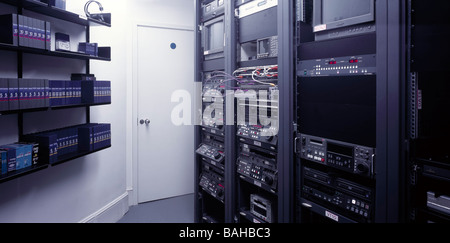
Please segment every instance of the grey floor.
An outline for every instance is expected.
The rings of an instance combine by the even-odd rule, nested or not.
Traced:
[[[194,223],[194,194],[186,195],[172,198],[151,202],[145,203],[130,207],[129,211],[116,223]]]

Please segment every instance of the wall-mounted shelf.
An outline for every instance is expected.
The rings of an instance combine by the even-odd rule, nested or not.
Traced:
[[[55,110],[69,109],[76,108],[87,108],[91,107],[96,106],[110,105],[112,103],[98,103],[96,104],[87,104],[71,105],[63,106],[47,107],[30,109],[18,110],[10,111],[6,111],[0,112],[0,116],[3,115],[8,115],[22,113],[41,112]]]
[[[9,45],[9,44],[0,43],[0,50],[13,51],[15,51],[25,53],[42,55],[49,56],[61,57],[66,58],[84,60],[94,60],[107,61],[111,61],[110,54],[110,47],[99,47],[99,52],[103,52],[104,56],[93,56],[87,55],[83,53],[73,52],[51,51],[40,49],[26,47]]]
[[[30,167],[19,170],[2,175],[0,175],[0,183],[4,183],[8,181],[16,179],[33,173],[49,168],[49,166],[55,166],[72,161],[79,158],[110,148],[112,146],[107,146],[107,147],[92,151],[86,152],[78,152],[69,154],[62,156],[58,160],[57,162],[51,165],[48,162],[39,164],[38,165],[34,165]]]
[[[30,167],[12,172],[2,175],[0,175],[0,183],[3,183],[29,174],[34,173],[47,168],[49,167],[49,163],[45,164],[34,165]]]
[[[104,22],[94,19],[83,16],[54,7],[42,2],[26,0],[0,0],[0,3],[4,3],[22,8],[31,11],[45,15],[77,24],[85,26],[100,26],[111,27],[111,23]]]
[[[106,18],[109,23],[99,21],[95,19],[87,18],[49,5],[49,4],[38,1],[24,0],[0,0],[0,4],[7,4],[17,8],[16,14],[24,15],[24,10],[26,10],[60,20],[69,22],[86,27],[86,38],[85,42],[90,42],[90,26],[100,26],[111,27],[110,17]],[[98,47],[98,56],[92,56],[77,52],[70,52],[54,51],[0,43],[0,50],[16,52],[18,57],[17,60],[17,78],[23,78],[24,74],[23,54],[33,54],[45,56],[52,56],[85,61],[86,69],[86,74],[90,74],[90,60],[111,61],[111,47]],[[38,163],[30,167],[0,175],[0,183],[2,183],[31,174],[38,171],[74,160],[78,158],[104,150],[110,148],[111,144],[102,148],[90,151],[79,151],[68,154],[60,155],[55,163],[50,164],[50,161],[45,161],[39,160]],[[105,103],[83,104],[58,106],[6,111],[0,112],[0,116],[14,114],[18,114],[18,133],[19,141],[22,141],[24,134],[24,114],[34,112],[44,112],[54,110],[59,110],[77,108],[84,108],[86,112],[86,124],[90,123],[90,107],[95,106],[110,105],[111,103]]]
[[[81,151],[64,155],[60,157],[59,157],[57,162],[52,164],[52,166],[54,166],[62,164],[85,156],[91,154],[107,149],[111,147],[112,146],[108,146],[97,150],[86,152]]]

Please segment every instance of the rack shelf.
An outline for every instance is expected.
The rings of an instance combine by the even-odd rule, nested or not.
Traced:
[[[60,9],[38,1],[22,0],[0,0],[0,3],[4,3],[15,6],[38,13],[42,14],[62,20],[85,26],[102,26],[111,27],[111,23],[102,22],[95,19],[89,18],[84,17],[71,12]]]
[[[278,59],[276,58],[269,58],[265,59],[255,60],[246,61],[242,61],[238,63],[238,66],[241,67],[249,67],[262,66],[271,65],[275,65],[278,63]]]
[[[94,60],[107,61],[111,61],[111,57],[92,56],[81,53],[75,52],[50,51],[42,49],[31,48],[27,47],[9,45],[9,44],[0,43],[0,50],[12,51],[16,51],[26,53],[42,55],[59,57],[75,59],[86,60]],[[101,48],[110,48],[108,47],[99,47],[99,51],[100,49]]]
[[[262,189],[275,195],[277,195],[277,191],[276,191],[269,186],[261,182],[251,178],[241,175],[239,175],[239,178],[248,183],[251,185],[255,186]]]
[[[79,108],[87,108],[97,106],[109,105],[112,103],[99,103],[95,104],[88,104],[70,105],[62,106],[48,107],[29,109],[20,110],[8,111],[0,112],[0,116],[3,115],[8,115],[22,113],[41,112],[45,111],[58,110],[66,109]]]
[[[219,223],[219,221],[218,221],[211,216],[207,215],[205,215],[201,218],[207,223]]]
[[[208,195],[209,195],[215,199],[219,202],[223,204],[225,203],[224,200],[220,199],[218,196],[211,193],[207,191],[202,188],[201,188],[203,192],[207,194]]]
[[[253,223],[268,223],[264,221],[253,215],[248,209],[242,208],[241,207],[239,214],[248,220]]]
[[[74,153],[67,154],[59,157],[57,162],[52,164],[52,166],[54,166],[62,164],[88,155],[104,150],[109,148],[112,146],[108,146],[97,150],[86,152],[79,151]]]
[[[448,223],[450,219],[450,215],[447,215],[443,213],[426,207],[427,208],[419,208],[418,211],[418,217],[416,218],[420,218],[418,221],[418,223],[423,223],[427,222],[430,223],[430,221],[436,223]]]
[[[318,204],[312,202],[303,198],[300,198],[300,204],[304,207],[309,209],[313,212],[325,217],[325,215],[330,214],[334,215],[333,219],[329,219],[335,221],[339,223],[357,223],[357,222],[342,215],[334,212],[325,207],[322,206]]]
[[[36,165],[23,169],[15,171],[2,175],[0,175],[0,183],[2,183],[15,179],[46,169],[51,165],[48,162],[47,163],[43,163]],[[55,163],[50,166],[56,166],[88,155],[91,154],[110,148],[112,146],[107,146],[109,147],[102,148],[94,151],[86,152],[78,152],[69,154],[62,156],[58,159],[59,160]]]
[[[31,174],[44,169],[48,168],[49,165],[47,164],[42,164],[38,165],[34,165],[30,167],[12,172],[2,175],[0,175],[0,183],[3,183],[20,177]]]

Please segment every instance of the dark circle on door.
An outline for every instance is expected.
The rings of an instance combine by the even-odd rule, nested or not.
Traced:
[[[177,45],[175,43],[171,43],[170,46],[172,50],[173,48],[173,50],[177,48]]]

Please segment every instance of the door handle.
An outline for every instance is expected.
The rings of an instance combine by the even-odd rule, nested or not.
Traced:
[[[142,119],[141,119],[139,123],[142,125],[144,124],[148,125],[152,122],[148,119],[144,119],[146,120]]]

